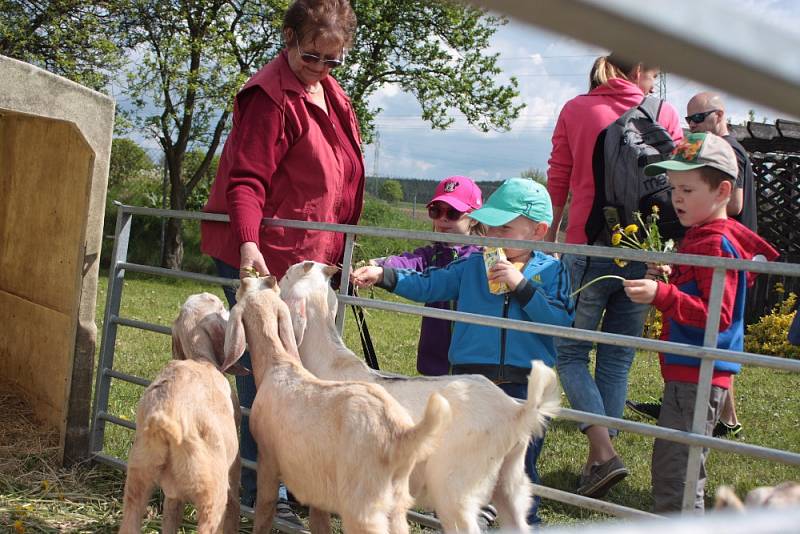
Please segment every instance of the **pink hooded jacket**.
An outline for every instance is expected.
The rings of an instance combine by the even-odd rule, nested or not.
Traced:
[[[572,192],[565,242],[575,244],[586,244],[585,224],[592,206],[594,195],[594,181],[592,167],[592,156],[596,140],[601,131],[629,109],[639,104],[645,98],[642,90],[636,85],[624,79],[615,78],[584,95],[580,95],[568,101],[561,110],[552,138],[553,147],[549,161],[547,186],[554,207],[562,207],[566,204],[568,192]],[[683,138],[683,134],[678,113],[671,104],[664,102],[657,120],[671,135],[676,142]]]

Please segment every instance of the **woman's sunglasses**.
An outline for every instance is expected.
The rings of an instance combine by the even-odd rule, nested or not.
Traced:
[[[342,57],[339,59],[324,59],[317,55],[309,53],[304,52],[299,48],[299,44],[300,43],[296,42],[296,47],[302,61],[309,64],[313,64],[322,62],[325,66],[331,69],[341,66],[344,62],[344,52],[342,53]]]
[[[685,119],[688,123],[693,123],[698,124],[702,122],[711,114],[721,110],[713,109],[715,110],[711,110],[690,115],[686,116]]]
[[[458,221],[462,216],[465,213],[449,206],[445,207],[437,204],[435,204],[428,207],[428,215],[433,220],[437,220],[444,215],[449,221]]]

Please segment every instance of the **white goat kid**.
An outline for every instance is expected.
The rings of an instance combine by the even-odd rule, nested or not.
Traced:
[[[198,532],[204,534],[237,533],[239,524],[239,491],[240,469],[237,432],[239,404],[220,368],[223,358],[224,336],[228,314],[219,298],[207,292],[188,297],[173,325],[173,361],[166,366],[145,391],[139,403],[136,419],[137,428],[135,440],[130,453],[124,496],[123,518],[120,530],[123,534],[140,533],[143,516],[154,485],[158,483],[165,495],[163,533],[175,533],[181,523],[185,501],[194,503],[198,511]]]
[[[225,340],[226,367],[239,359],[244,350],[246,340],[250,350],[257,390],[250,417],[250,428],[258,446],[258,485],[254,533],[266,533],[270,530],[280,478],[300,501],[311,506],[310,519],[312,532],[329,532],[329,511],[341,515],[344,530],[349,533],[407,533],[408,526],[405,516],[412,502],[408,489],[408,479],[415,462],[425,458],[434,447],[440,432],[449,420],[450,406],[441,395],[431,395],[421,422],[415,426],[409,414],[380,387],[364,383],[323,381],[309,373],[301,364],[294,337],[288,307],[280,299],[276,279],[270,277],[244,279],[237,295],[237,305],[232,309]]]
[[[410,377],[390,375],[372,370],[343,344],[334,324],[337,307],[336,295],[330,287],[329,279],[339,269],[308,261],[291,266],[280,283],[282,296],[290,308],[302,362],[307,369],[322,379],[368,381],[382,386],[418,420],[423,414],[422,400],[439,391],[451,404],[452,418],[438,447],[426,462],[418,464],[411,477],[411,492],[418,504],[434,508],[446,532],[479,533],[477,519],[481,506],[491,501],[498,511],[498,519],[505,527],[527,532],[526,516],[532,500],[531,484],[524,471],[524,455],[531,436],[543,436],[545,417],[552,417],[560,403],[555,373],[541,362],[534,361],[528,387],[528,400],[524,404],[514,400],[483,376],[471,375],[432,377]]]

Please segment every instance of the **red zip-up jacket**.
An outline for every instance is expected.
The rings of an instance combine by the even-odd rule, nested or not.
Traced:
[[[345,237],[340,233],[260,226],[261,218],[278,218],[335,223],[357,224],[363,207],[364,165],[356,117],[349,99],[336,81],[329,75],[321,82],[325,90],[329,114],[337,113],[333,120],[308,99],[303,86],[291,69],[284,51],[253,76],[238,93],[234,102],[233,127],[223,149],[217,174],[204,212],[230,214],[231,224],[203,221],[201,225],[201,251],[234,267],[240,266],[240,243],[251,241],[258,243],[270,272],[280,278],[291,265],[304,259],[333,264],[341,262]],[[337,135],[336,124],[340,124],[346,136]],[[345,168],[354,169],[355,173],[345,177]],[[353,165],[345,166],[346,158],[353,160]],[[339,138],[346,138],[350,143],[341,143]]]

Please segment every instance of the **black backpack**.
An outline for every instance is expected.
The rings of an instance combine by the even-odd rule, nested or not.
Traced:
[[[686,232],[678,220],[671,202],[671,190],[665,174],[649,177],[644,175],[644,166],[667,159],[674,149],[675,144],[669,133],[657,120],[663,101],[647,95],[639,105],[628,110],[599,134],[593,152],[593,171],[595,182],[594,201],[585,227],[588,243],[610,245],[612,229],[618,224],[623,227],[631,223],[639,224],[633,214],[638,211],[644,221],[652,212],[653,206],[657,206],[659,211],[659,231],[664,239],[678,239]]]

